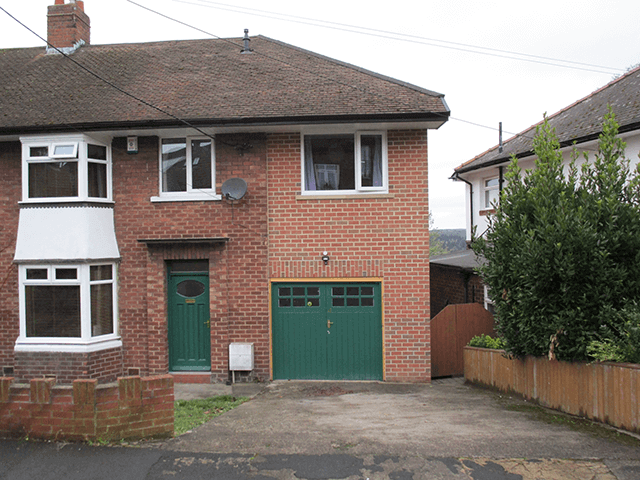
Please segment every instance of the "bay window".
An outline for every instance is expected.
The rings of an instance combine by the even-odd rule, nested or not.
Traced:
[[[117,330],[116,305],[116,288],[115,263],[92,265],[83,264],[75,265],[20,265],[20,296],[21,334],[17,344],[41,344],[89,344],[106,340],[116,339]]]
[[[387,167],[387,151],[386,134],[382,132],[358,132],[354,134],[331,134],[303,135],[303,156],[302,163],[303,193],[323,194],[381,192],[388,192]]]
[[[64,201],[111,201],[110,175],[111,155],[109,146],[84,135],[62,137],[21,137],[23,148],[23,202]]]

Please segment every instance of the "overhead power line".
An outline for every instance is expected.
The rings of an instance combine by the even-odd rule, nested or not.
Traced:
[[[506,50],[463,43],[424,37],[377,29],[293,15],[227,4],[210,0],[172,0],[175,2],[251,15],[261,17],[331,29],[394,40],[437,47],[490,56],[533,63],[600,73],[608,75],[622,73],[623,69],[561,59]]]
[[[65,57],[77,66],[92,76],[123,94],[143,104],[148,107],[172,118],[197,131],[207,137],[213,138],[212,136],[189,122],[141,98],[123,89],[117,85],[94,72],[58,48],[51,44],[45,39],[29,27],[12,15],[0,5],[0,9],[11,18],[38,38],[42,41],[49,47]]]
[[[187,121],[125,90],[94,72],[58,48],[52,45],[37,33],[0,6],[1,10],[20,25],[67,59],[86,72],[96,78],[125,95],[147,106],[180,122],[207,137],[213,139],[214,136],[205,132],[201,129]],[[126,1],[153,13],[192,29],[240,48],[244,46],[229,39],[223,38],[187,23],[176,19],[131,0]],[[498,131],[498,128],[434,112],[435,115],[439,115],[448,119],[465,123],[481,128]],[[370,92],[360,87],[337,81],[334,78],[326,77],[330,81],[377,96],[387,97],[375,92]],[[256,51],[253,52],[297,69],[305,71],[300,67],[292,65],[284,60]],[[516,137],[518,136],[529,137],[520,133],[505,132]],[[181,0],[173,0],[184,3],[191,3]]]

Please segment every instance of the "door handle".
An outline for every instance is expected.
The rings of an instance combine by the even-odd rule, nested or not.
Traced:
[[[334,323],[329,320],[327,320],[327,328],[330,329],[331,325],[334,325],[332,324]]]
[[[210,319],[205,322],[203,323],[208,327],[206,328],[210,328]]]

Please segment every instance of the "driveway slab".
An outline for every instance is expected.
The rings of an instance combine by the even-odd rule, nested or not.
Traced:
[[[460,378],[436,380],[429,385],[352,382],[274,382],[248,402],[187,434],[164,443],[161,448],[178,451],[228,453],[255,455],[295,454],[316,455],[332,454],[373,455],[501,459],[562,459],[639,461],[640,457],[639,443],[624,444],[597,433],[572,430],[567,426],[571,421],[552,423],[542,421],[528,410],[529,404],[521,400],[468,385]]]

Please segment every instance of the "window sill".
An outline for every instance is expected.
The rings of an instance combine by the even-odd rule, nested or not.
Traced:
[[[55,339],[34,339],[28,338],[24,339],[18,338],[14,348],[14,352],[57,352],[80,353],[90,353],[109,349],[122,347],[122,341],[119,337],[115,338],[109,336],[112,338],[103,340],[94,340],[87,342],[74,342],[65,343],[65,340]]]
[[[218,194],[211,193],[209,194],[205,193],[201,193],[193,194],[183,193],[185,194],[167,195],[155,196],[150,198],[151,203],[174,202],[197,201],[218,201],[222,200],[222,196]]]
[[[364,193],[342,194],[325,194],[321,195],[307,194],[296,194],[296,200],[351,200],[374,199],[386,199],[395,198],[395,194],[389,193],[375,193]]]
[[[485,216],[497,213],[495,209],[486,209],[484,210],[480,210],[479,213],[480,216]]]

